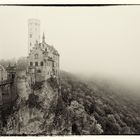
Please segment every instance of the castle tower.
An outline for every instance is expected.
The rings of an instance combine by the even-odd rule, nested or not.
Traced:
[[[28,22],[28,55],[32,49],[36,43],[36,42],[40,42],[40,21],[37,19],[29,19]]]

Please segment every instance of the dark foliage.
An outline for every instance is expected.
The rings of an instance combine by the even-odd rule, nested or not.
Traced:
[[[62,98],[66,105],[68,106],[72,103],[70,102],[76,101],[83,106],[84,106],[85,111],[91,116],[93,115],[97,121],[102,127],[103,131],[103,134],[140,134],[140,110],[139,112],[140,104],[140,99],[136,98],[138,99],[133,98],[127,94],[124,93],[127,91],[123,90],[124,94],[123,95],[117,92],[119,91],[115,90],[110,90],[108,86],[107,88],[105,85],[95,84],[94,82],[90,81],[87,82],[80,80],[74,76],[67,73],[62,72],[61,75],[61,90]],[[78,129],[79,128],[76,123],[72,123],[72,130],[73,134],[81,134]]]
[[[35,90],[40,90],[42,88],[43,82],[44,81],[40,82],[34,82],[36,83],[32,85],[32,89]]]
[[[28,100],[27,101],[29,108],[35,108],[33,107],[40,108],[39,105],[39,100],[38,102],[39,98],[38,95],[36,95],[32,93],[31,95],[30,93]]]

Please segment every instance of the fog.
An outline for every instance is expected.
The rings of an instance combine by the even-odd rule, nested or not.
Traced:
[[[28,48],[28,27],[27,20],[30,18],[36,18],[40,20],[41,24],[41,33],[45,32],[46,40],[47,43],[53,45],[59,51],[60,55],[60,65],[61,69],[73,73],[78,73],[84,75],[90,76],[97,75],[107,77],[115,78],[124,83],[135,86],[139,86],[140,80],[140,14],[140,6],[135,6],[91,7],[12,7],[0,6],[0,20],[1,18],[0,27],[0,59],[5,59],[18,58],[22,56],[27,56]]]

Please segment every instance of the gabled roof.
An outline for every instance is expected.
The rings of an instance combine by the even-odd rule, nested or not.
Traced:
[[[39,45],[35,45],[31,50],[29,54],[30,56],[32,53],[33,52],[37,49],[40,49],[43,53],[43,50],[41,46]]]
[[[52,53],[59,56],[59,54],[57,50],[51,45],[50,45],[45,42],[41,42],[43,43],[36,43],[34,47],[32,49],[29,55],[36,49],[40,49],[43,53],[44,54],[49,52],[49,50],[53,52]]]

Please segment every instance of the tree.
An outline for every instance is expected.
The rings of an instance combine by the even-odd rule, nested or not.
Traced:
[[[28,63],[27,62],[27,58],[26,57],[22,57],[18,59],[17,64],[17,69],[20,70],[26,70],[27,68]]]

